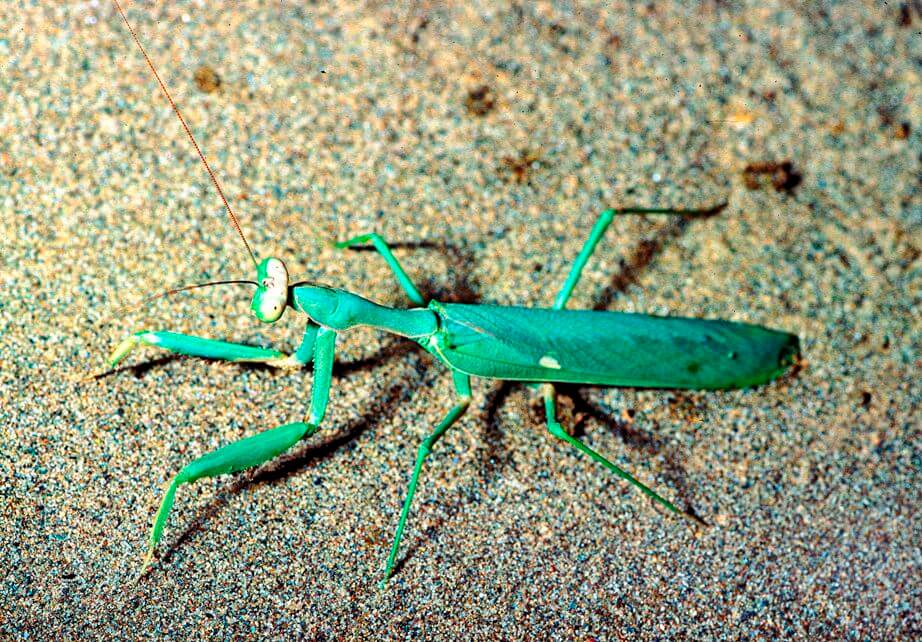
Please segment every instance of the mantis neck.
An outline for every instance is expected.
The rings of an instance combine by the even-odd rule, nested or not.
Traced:
[[[338,330],[345,330],[358,326],[368,326],[409,338],[422,338],[433,334],[438,329],[437,316],[427,308],[397,309],[380,305],[344,290],[315,285],[306,285],[292,288],[291,303],[295,309],[306,314],[319,325]]]

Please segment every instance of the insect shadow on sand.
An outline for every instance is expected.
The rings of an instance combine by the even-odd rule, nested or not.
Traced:
[[[355,372],[378,369],[386,362],[397,360],[410,366],[393,374],[379,395],[368,400],[366,412],[319,443],[305,445],[272,463],[241,475],[203,507],[164,551],[163,560],[169,560],[176,549],[191,539],[211,519],[220,513],[231,498],[244,489],[265,484],[275,484],[318,464],[354,442],[370,427],[394,416],[401,402],[433,376],[431,362],[420,355],[412,343],[387,337],[375,353],[356,361],[335,363],[333,377],[341,378]],[[651,457],[665,453],[667,478],[687,507],[689,491],[680,456],[668,448],[662,440],[612,417],[586,398],[583,386],[559,385],[559,393],[572,399],[574,415],[588,416],[618,434],[625,444]],[[420,282],[420,289],[426,298],[453,303],[478,303],[481,297],[479,286],[470,279],[471,267],[475,261],[474,253],[465,246],[441,242],[420,241],[391,243],[393,249],[431,250],[444,258],[451,278],[428,277]],[[512,455],[505,443],[505,428],[498,412],[512,392],[524,385],[520,383],[500,381],[491,383],[481,410],[471,419],[483,425],[477,456],[481,476],[487,484],[494,483],[512,463]],[[662,251],[666,244],[679,238],[687,229],[692,217],[682,217],[658,228],[654,236],[640,241],[593,305],[593,310],[605,310],[632,285],[638,283],[640,275]],[[121,368],[107,374],[128,371],[140,379],[152,370],[187,357],[168,355],[135,365]],[[415,537],[398,563],[397,569],[407,563],[419,547],[422,534]],[[239,363],[237,367],[252,371],[275,371],[271,366],[255,363]],[[373,251],[373,248],[359,247],[351,250],[360,252]],[[536,413],[529,421],[541,422]],[[452,519],[460,506],[445,518]],[[583,421],[574,423],[580,431]]]

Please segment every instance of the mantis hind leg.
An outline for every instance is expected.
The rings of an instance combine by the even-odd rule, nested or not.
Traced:
[[[690,210],[685,210],[666,208],[637,208],[607,209],[602,212],[591,230],[588,238],[573,264],[566,280],[555,300],[553,308],[560,309],[564,308],[581,276],[583,269],[595,250],[597,245],[616,216],[621,215],[638,215],[661,214],[684,216],[711,216],[726,206],[725,202],[711,208]]]
[[[435,444],[441,437],[464,413],[470,404],[471,396],[470,376],[454,370],[453,379],[456,391],[460,398],[457,404],[453,406],[433,432],[423,440],[418,449],[414,470],[409,485],[392,545],[387,561],[383,579],[379,585],[383,588],[393,572],[401,539],[422,468],[423,463]]]
[[[414,304],[422,307],[426,305],[426,301],[392,252],[384,238],[374,232],[354,237],[348,240],[335,243],[335,248],[344,249],[357,245],[365,244],[370,242],[373,246],[382,256],[394,274],[405,293]]]
[[[156,547],[162,536],[177,490],[181,485],[191,483],[199,479],[237,472],[260,465],[274,458],[317,431],[324,417],[329,397],[335,348],[335,331],[321,329],[317,334],[313,357],[315,366],[310,408],[307,421],[286,424],[223,446],[194,460],[180,470],[168,485],[153,522],[148,541],[148,550],[138,577],[142,575],[152,559]]]
[[[635,486],[646,495],[669,510],[690,520],[703,524],[701,520],[683,511],[631,475],[566,432],[556,418],[556,394],[552,385],[544,383],[541,387],[544,400],[548,431],[555,437],[567,443],[597,462],[601,464],[617,476]]]
[[[606,209],[599,216],[572,266],[565,282],[554,301],[553,309],[564,309],[575,287],[580,280],[583,269],[593,254],[599,242],[617,215],[641,215],[660,214],[692,217],[697,216],[707,217],[717,213],[726,206],[726,202],[722,202],[715,206],[703,209],[639,208]],[[567,432],[556,419],[556,391],[552,383],[537,385],[543,393],[549,432],[554,436],[568,443],[604,466],[621,478],[636,486],[647,495],[671,511],[693,520],[701,521],[696,518],[680,510],[629,474],[612,463],[591,449]]]

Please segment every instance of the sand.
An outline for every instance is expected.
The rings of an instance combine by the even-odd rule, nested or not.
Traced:
[[[261,469],[182,487],[154,567],[133,584],[161,488],[183,464],[223,444],[305,415],[312,378],[310,369],[291,373],[138,351],[113,373],[82,382],[129,331],[166,329],[292,350],[305,323],[293,313],[266,327],[249,315],[247,288],[214,288],[106,316],[174,284],[252,276],[252,266],[194,154],[110,3],[4,3],[0,9],[0,190],[3,270],[0,328],[0,637],[13,640],[352,639],[793,639],[906,640],[922,636],[920,585],[920,197],[920,14],[914,3],[656,2],[630,9],[605,3],[370,3],[336,6],[271,1],[130,3],[129,15],[216,169],[256,254],[285,259],[294,276],[352,289],[386,305],[407,305],[382,260],[371,252],[336,252],[327,241],[373,230],[385,235],[426,295],[442,300],[549,306],[597,213],[608,206],[728,206],[708,220],[629,219],[610,229],[570,306],[733,319],[794,331],[803,340],[804,364],[782,380],[751,390],[709,393],[572,387],[563,391],[561,419],[594,447],[712,525],[697,533],[547,434],[531,390],[519,385],[477,380],[471,410],[430,456],[403,543],[399,572],[385,591],[377,587],[418,444],[453,402],[448,372],[412,344],[362,329],[340,338],[330,412],[321,433]]]

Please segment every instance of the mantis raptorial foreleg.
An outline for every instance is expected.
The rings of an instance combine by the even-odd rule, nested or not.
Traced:
[[[354,237],[348,240],[335,243],[336,248],[342,249],[367,243],[371,243],[382,256],[392,271],[411,302],[421,307],[426,305],[426,301],[392,252],[386,241],[379,234],[371,233]]]
[[[309,323],[299,348],[290,356],[277,350],[257,347],[166,331],[141,331],[128,336],[113,351],[108,359],[108,367],[113,367],[125,358],[132,350],[141,345],[146,345],[161,348],[181,355],[236,362],[261,363],[277,367],[302,367],[308,363],[313,354],[313,349],[319,326]]]
[[[453,381],[459,400],[446,415],[432,433],[423,440],[418,449],[414,470],[409,485],[385,570],[381,586],[383,587],[392,573],[395,564],[400,542],[421,471],[423,463],[434,445],[441,437],[466,411],[471,401],[471,394],[470,377],[458,371],[453,371]]]
[[[171,480],[155,517],[148,541],[149,545],[139,576],[143,573],[153,556],[155,548],[161,537],[178,487],[202,478],[237,472],[260,465],[283,453],[299,441],[317,431],[324,417],[329,397],[335,349],[336,332],[322,327],[316,334],[316,340],[313,346],[314,378],[307,421],[286,424],[223,446],[189,463]]]

